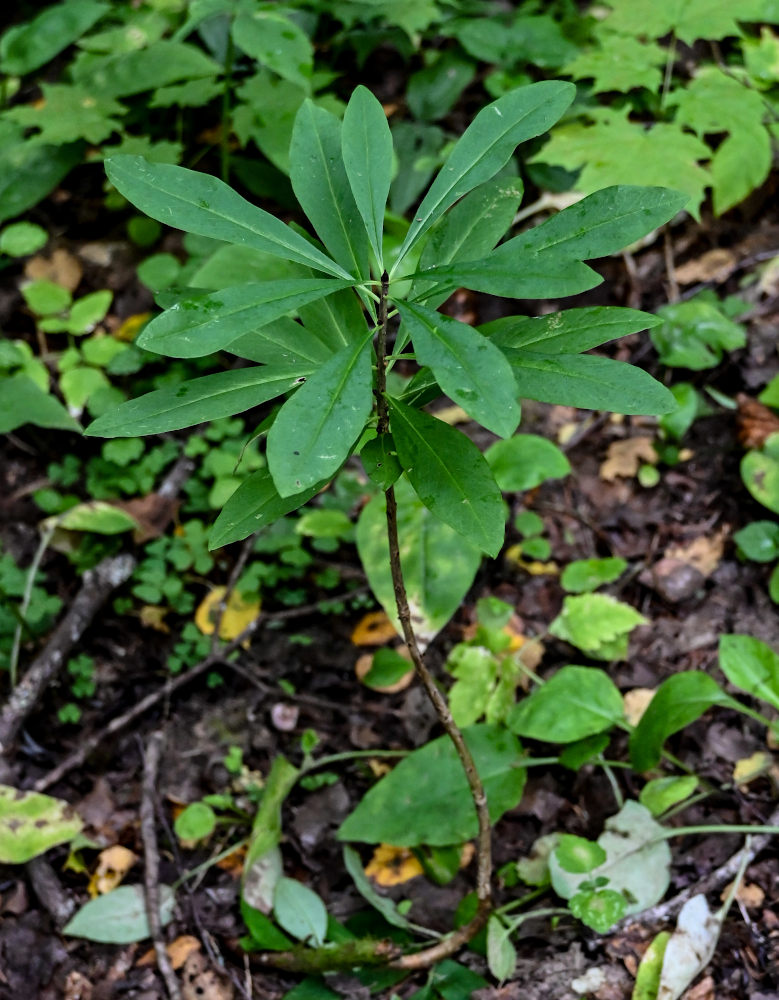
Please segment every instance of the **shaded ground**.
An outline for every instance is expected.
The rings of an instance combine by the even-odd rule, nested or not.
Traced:
[[[359,653],[349,635],[364,611],[353,607],[333,616],[277,604],[270,592],[263,609],[270,617],[215,688],[205,673],[167,699],[159,700],[131,726],[103,740],[86,761],[46,789],[74,804],[100,846],[121,843],[139,856],[131,881],[140,881],[143,862],[139,826],[143,749],[151,732],[162,729],[166,745],[157,786],[161,879],[168,884],[228,845],[238,834],[229,830],[205,849],[183,850],[170,830],[175,807],[232,786],[223,758],[235,746],[249,769],[265,774],[278,752],[297,762],[302,731],[315,729],[321,753],[418,746],[436,733],[435,718],[416,685],[396,695],[378,695],[356,682],[353,665]],[[612,442],[656,434],[652,420],[608,418],[527,403],[522,429],[555,437],[564,425],[576,424],[568,451],[573,475],[513,500],[542,515],[557,564],[591,556],[620,555],[631,569],[613,591],[651,620],[634,633],[629,658],[610,669],[619,688],[653,687],[676,670],[714,670],[719,634],[746,633],[779,647],[779,619],[766,591],[767,567],[737,560],[732,532],[765,514],[741,485],[737,414],[723,409],[698,420],[683,444],[691,454],[647,490],[632,476],[604,480],[600,469]],[[58,848],[36,870],[4,869],[0,875],[0,998],[149,999],[166,995],[145,946],[101,946],[58,935],[63,906],[85,901],[86,874],[62,869],[67,852]],[[165,683],[165,655],[175,637],[141,626],[137,617],[116,614],[109,601],[77,645],[98,663],[98,683],[78,725],[62,725],[55,715],[67,694],[60,686],[49,691],[21,735],[10,776],[23,788],[41,781],[83,742]],[[538,920],[527,924],[518,942],[519,966],[514,982],[481,991],[480,1000],[574,1000],[569,981],[593,966],[603,967],[605,978],[591,994],[601,1000],[628,998],[642,941],[639,931],[599,937],[565,920],[555,929]],[[286,873],[311,884],[339,920],[364,907],[344,869],[334,830],[375,778],[366,762],[359,760],[338,767],[338,782],[312,791],[294,790],[284,813]],[[706,978],[687,995],[692,1000],[776,997],[779,986],[779,868],[775,843],[749,868],[746,881],[763,891],[758,903],[733,908]],[[252,980],[256,996],[278,998],[297,980],[265,972],[241,953],[237,868],[211,867],[179,894],[180,905],[165,937],[195,935],[212,967],[225,967],[225,984],[198,977],[185,997],[239,996]],[[496,866],[517,859],[543,833],[562,831],[595,837],[615,807],[612,790],[601,772],[587,767],[576,773],[557,768],[532,771],[522,802],[495,827]],[[0,441],[0,544],[24,567],[37,547],[38,510],[29,495],[61,454],[64,438],[28,427]],[[459,613],[428,654],[435,668],[463,633],[479,597],[495,595],[514,605],[525,636],[542,635],[561,606],[562,591],[556,574],[534,575],[503,559],[484,564]],[[742,716],[720,710],[687,728],[672,742],[674,753],[701,776],[727,785],[735,762],[765,748],[763,731]],[[749,343],[715,371],[691,376],[697,384],[754,396],[776,370],[777,302],[766,295],[755,301]],[[694,260],[713,245],[727,245],[744,262],[779,243],[779,222],[758,205],[750,216],[673,233],[678,260]],[[652,308],[665,302],[666,258],[656,244],[634,256],[632,273],[618,260],[604,262],[607,282],[587,300]],[[683,822],[764,823],[774,808],[776,785],[764,777],[687,809]],[[134,278],[131,250],[120,243],[107,269],[82,256],[85,273],[80,291],[109,286],[117,293],[113,309],[120,319],[150,305]],[[445,930],[461,896],[471,888],[472,868],[443,889],[420,877],[393,892],[413,901],[412,920]],[[700,878],[739,849],[739,837],[686,838],[675,844],[671,894]],[[6,272],[0,303],[2,326],[8,336],[32,335],[31,322],[21,309],[14,274]],[[42,564],[52,588],[68,606],[79,587],[77,576],[63,555],[48,554]],[[687,546],[698,538],[717,552],[707,570],[662,560],[670,546]],[[546,674],[582,655],[551,639],[540,670]],[[353,549],[344,546],[321,561],[335,563],[360,587],[361,571]],[[655,364],[643,334],[623,341],[615,356]],[[501,303],[472,300],[452,307],[474,311],[481,323],[500,313]],[[366,997],[368,987],[339,975],[329,985],[348,997]],[[223,583],[238,552],[223,551],[211,579]],[[619,775],[626,795],[637,794],[637,779],[628,770]],[[425,981],[418,975],[394,988],[405,997]],[[470,951],[462,961],[485,975],[484,958]],[[325,596],[308,580],[306,604]],[[734,290],[743,272],[735,271],[725,290]]]

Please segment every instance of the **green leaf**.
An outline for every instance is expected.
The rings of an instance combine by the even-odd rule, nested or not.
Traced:
[[[561,585],[567,592],[579,594],[592,591],[605,584],[618,579],[627,567],[627,561],[617,557],[576,560],[568,564],[561,575]]]
[[[562,451],[546,438],[530,434],[519,434],[507,440],[495,442],[484,454],[501,491],[521,491],[535,488],[545,481],[566,476],[571,470],[570,464]]]
[[[490,972],[501,984],[512,977],[516,971],[517,961],[516,950],[509,939],[514,927],[506,927],[498,917],[491,915],[488,921],[487,928],[487,959]]]
[[[608,0],[613,11],[605,22],[611,30],[630,35],[639,35],[651,38],[660,38],[673,32],[690,47],[699,38],[718,40],[730,35],[738,37],[741,33],[736,19],[753,20],[752,13],[757,21],[762,16],[751,10],[748,2],[735,9],[725,0],[687,0],[682,4],[664,2],[653,4],[647,3],[637,4],[632,0]],[[757,8],[763,7],[762,0],[758,0]]]
[[[268,462],[276,488],[281,496],[296,494],[334,475],[346,459],[370,415],[373,404],[370,329],[360,340],[343,348],[329,360],[282,406],[268,434],[267,447]]]
[[[287,316],[283,316],[262,327],[245,334],[230,342],[224,350],[237,356],[260,364],[297,366],[302,372],[312,366],[317,367],[334,353],[314,332]]]
[[[450,49],[427,52],[425,67],[411,74],[408,80],[405,97],[412,116],[417,120],[434,120],[443,118],[451,109],[463,91],[473,79],[476,71],[473,61]]]
[[[721,636],[719,642],[719,665],[731,683],[743,691],[771,705],[775,708],[779,708],[779,656],[765,643],[751,636],[731,634]]]
[[[724,139],[715,151],[711,164],[713,184],[713,206],[715,215],[720,216],[739,203],[765,182],[770,173],[773,160],[771,135],[761,124],[750,128],[740,128]]]
[[[447,668],[457,680],[450,690],[448,697],[450,710],[455,721],[461,728],[475,723],[486,713],[498,679],[498,661],[489,650],[482,646],[474,646],[459,644],[452,651],[446,663]]]
[[[301,305],[349,286],[350,282],[327,279],[294,278],[277,281],[239,285],[182,299],[147,325],[137,340],[137,347],[174,357],[202,357],[222,349],[254,330],[268,324]]]
[[[568,834],[560,834],[555,851],[556,858],[560,866],[565,872],[579,874],[590,872],[606,860],[606,852],[600,845],[582,837]]]
[[[650,337],[663,363],[670,366],[689,368],[696,371],[711,368],[719,363],[725,350],[733,350],[743,346],[747,340],[744,327],[730,319],[718,305],[704,299],[697,298],[691,300],[662,307],[657,311],[662,323],[650,332]]]
[[[297,199],[330,254],[348,273],[365,278],[369,276],[367,236],[350,185],[341,155],[341,123],[336,116],[307,99],[301,106],[296,116],[290,147],[290,178]]]
[[[618,91],[625,93],[635,88],[643,87],[654,93],[659,91],[662,81],[662,69],[668,56],[665,49],[656,44],[622,34],[604,32],[598,32],[598,47],[580,52],[575,59],[565,67],[565,73],[576,79],[593,78],[592,93]]]
[[[116,944],[131,944],[150,937],[150,933],[143,889],[140,885],[123,885],[86,903],[64,927],[61,933],[101,943]],[[160,888],[160,920],[163,927],[171,921],[175,905],[174,889],[161,883]]]
[[[693,385],[687,382],[679,382],[669,388],[676,402],[675,409],[661,416],[659,423],[660,427],[667,437],[676,442],[681,441],[685,434],[701,411],[702,407],[701,397]]]
[[[112,98],[129,96],[184,80],[207,77],[212,79],[221,73],[222,66],[196,46],[167,39],[159,39],[140,48],[125,52],[109,53],[101,57],[93,56],[77,58],[71,65],[71,73],[76,84],[90,92]]]
[[[761,563],[770,562],[779,557],[779,522],[762,520],[753,522],[733,534],[733,539],[736,543],[740,555]]]
[[[410,754],[372,788],[337,831],[339,839],[408,846],[457,844],[473,838],[477,832],[477,819],[471,795],[461,763],[448,736],[441,736]],[[520,766],[522,752],[518,740],[501,727],[481,724],[466,729],[463,734],[485,787],[492,823],[518,804],[524,786],[526,770]]]
[[[92,532],[105,535],[113,535],[135,530],[139,527],[137,520],[119,507],[105,501],[94,500],[78,504],[68,509],[64,514],[46,520],[60,528],[71,531]]]
[[[612,889],[588,889],[576,893],[569,899],[569,908],[573,916],[598,933],[604,934],[626,914],[626,901],[624,895]]]
[[[390,434],[382,434],[366,442],[360,452],[360,457],[367,475],[371,482],[382,490],[386,490],[396,482],[402,471],[396,452],[394,442]]]
[[[23,76],[37,69],[48,62],[87,32],[110,8],[110,4],[83,0],[70,0],[70,2],[50,6],[31,21],[7,29],[0,39],[0,70],[4,74]]]
[[[57,144],[69,143],[83,138],[94,144],[100,143],[121,127],[120,117],[127,112],[127,108],[111,98],[101,94],[96,95],[87,88],[71,84],[52,84],[42,83],[41,88],[43,96],[40,104],[19,105],[4,112],[7,119],[27,128],[39,129],[34,138],[34,142]]]
[[[377,261],[383,266],[382,240],[385,208],[392,178],[393,148],[392,138],[384,111],[380,103],[366,87],[360,85],[353,92],[345,111],[341,138],[343,162],[356,205],[362,219]]]
[[[282,755],[278,755],[274,759],[267,777],[260,806],[254,819],[242,875],[241,894],[249,904],[259,909],[270,910],[267,895],[278,883],[278,877],[281,873],[281,861],[278,851],[278,846],[281,840],[281,808],[286,798],[298,779],[300,772]]]
[[[28,423],[47,428],[63,430],[80,431],[80,425],[55,397],[43,391],[26,375],[19,374],[11,376],[0,376],[0,433],[8,433]]]
[[[486,461],[475,445],[462,433],[427,414],[390,399],[390,422],[399,460],[418,496],[434,515],[493,557],[497,556],[504,541],[504,513],[501,495]]]
[[[365,874],[362,862],[357,851],[348,845],[343,845],[343,852],[344,864],[355,885],[356,889],[365,900],[379,912],[390,925],[406,930],[412,929],[410,922],[398,912],[397,906],[393,900],[378,893]]]
[[[698,784],[698,778],[694,775],[683,775],[658,778],[649,781],[640,791],[639,800],[655,817],[660,815],[672,806],[688,798],[695,790]]]
[[[663,961],[667,944],[671,936],[670,932],[664,931],[655,936],[641,958],[636,974],[635,984],[631,1000],[657,1000]]]
[[[28,222],[20,222],[4,228],[0,234],[0,252],[16,257],[26,256],[35,252],[43,247],[48,241],[48,233],[39,225]]]
[[[643,370],[629,364],[593,355],[564,354],[548,356],[527,351],[505,350],[506,355],[512,366],[520,397],[589,409],[603,409],[621,413],[646,415],[668,412],[675,407],[674,398],[669,390]]]
[[[81,819],[66,802],[40,793],[23,791],[6,785],[0,785],[0,864],[22,864],[44,853],[54,846],[70,841],[80,832],[84,824]]]
[[[213,832],[216,827],[216,815],[211,807],[206,802],[198,801],[189,804],[176,818],[174,824],[174,830],[180,841],[195,841],[208,838]]]
[[[670,677],[660,685],[636,728],[631,735],[629,745],[631,762],[636,771],[643,772],[652,769],[659,761],[663,744],[669,736],[693,722],[714,705],[738,706],[725,693],[713,678],[699,671],[687,671]]]
[[[176,430],[240,413],[289,391],[303,380],[309,369],[300,366],[290,367],[263,366],[220,372],[163,388],[126,402],[99,417],[85,431],[86,435],[106,437],[131,437]]]
[[[327,931],[327,911],[320,897],[312,890],[295,879],[281,877],[276,884],[273,907],[275,917],[281,928],[293,937],[317,947],[323,944]]]
[[[140,157],[115,156],[105,162],[108,178],[125,198],[149,216],[168,225],[199,235],[253,247],[284,259],[294,261],[343,279],[349,277],[347,273],[310,243],[274,216],[253,205],[215,177],[170,164],[152,164]]]
[[[507,720],[509,728],[518,734],[548,742],[571,743],[588,736],[607,731],[624,719],[621,693],[603,670],[580,666],[564,666],[544,685],[537,688],[512,709]]]
[[[318,483],[308,490],[288,497],[280,497],[268,469],[262,469],[249,476],[227,500],[212,528],[208,546],[213,549],[241,540],[271,524],[280,518],[304,505],[324,486],[325,482]]]
[[[442,390],[471,416],[500,437],[508,437],[515,431],[521,416],[516,386],[510,365],[499,349],[470,326],[420,306],[416,306],[398,301],[397,307],[407,333],[413,339],[417,362],[431,368]]]
[[[637,331],[656,326],[662,321],[652,314],[621,307],[587,307],[567,310],[538,317],[525,317],[511,316],[492,321],[479,329],[501,348],[523,349],[548,355],[571,354],[583,352]]]
[[[414,243],[447,209],[466,193],[495,175],[507,161],[519,143],[544,133],[562,115],[573,99],[575,91],[571,84],[558,81],[544,81],[511,91],[479,112],[458,141],[416,212],[399,254],[401,259]]]
[[[585,594],[564,597],[562,610],[550,625],[549,630],[552,635],[571,643],[594,658],[603,659],[622,659],[626,656],[629,633],[638,625],[647,624],[647,619],[631,606],[605,594]]]
[[[298,311],[301,320],[308,331],[317,337],[327,346],[330,353],[334,353],[346,345],[353,342],[361,336],[365,326],[365,319],[360,301],[352,289],[346,289],[300,307]]]
[[[310,90],[313,64],[313,49],[309,38],[293,20],[280,11],[261,9],[239,13],[232,23],[232,36],[236,44],[244,53],[260,62],[283,78]]]
[[[416,634],[425,647],[452,617],[472,583],[481,561],[480,551],[447,525],[432,515],[415,494],[405,478],[400,478],[395,485],[398,513],[401,564]],[[386,521],[386,497],[381,492],[363,508],[357,525],[356,538],[359,555],[374,594],[400,634],[390,568]]]
[[[0,131],[0,223],[16,216],[30,208],[47,196],[82,158],[83,144],[79,142],[63,146],[35,145],[23,139],[23,130],[14,126],[7,121]]]
[[[365,686],[377,690],[395,685],[415,668],[404,656],[390,648],[379,648],[374,654],[369,672],[361,679]]]
[[[774,513],[779,514],[779,433],[774,433],[767,440],[762,450],[750,450],[742,459],[740,469],[743,482],[751,494],[755,499]]]

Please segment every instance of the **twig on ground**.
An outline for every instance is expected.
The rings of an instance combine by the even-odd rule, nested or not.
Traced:
[[[213,618],[213,630],[210,649],[211,655],[215,655],[219,647],[221,626],[229,602],[242,572],[250,555],[254,544],[255,534],[251,534],[244,542],[239,555],[232,569],[222,597],[218,603]]]
[[[164,737],[162,731],[155,731],[149,739],[144,756],[142,795],[140,810],[141,837],[144,850],[144,892],[147,917],[158,969],[163,979],[170,1000],[181,1000],[181,991],[166,948],[160,916],[159,879],[159,855],[156,833],[156,788]]]
[[[76,908],[76,903],[65,891],[55,871],[49,863],[42,855],[29,861],[26,865],[27,873],[34,891],[43,908],[49,913],[58,929],[62,928],[73,914]]]
[[[8,755],[23,723],[33,710],[46,689],[56,678],[63,667],[67,656],[111,594],[129,578],[136,562],[131,555],[124,554],[105,559],[94,568],[84,573],[82,585],[66,615],[55,629],[45,647],[32,663],[0,712],[0,755]]]

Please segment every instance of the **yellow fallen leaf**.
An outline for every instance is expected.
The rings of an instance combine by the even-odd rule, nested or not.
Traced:
[[[130,850],[119,844],[105,849],[99,854],[96,868],[90,879],[88,887],[88,892],[91,898],[110,892],[118,886],[137,859],[136,855]]]
[[[137,314],[127,317],[113,334],[114,338],[120,341],[127,342],[132,342],[151,317],[151,313],[146,312]]]
[[[435,411],[434,416],[438,419],[450,425],[454,425],[467,422],[472,419],[461,406],[453,405]]]
[[[737,761],[734,767],[733,774],[734,781],[738,784],[746,784],[754,780],[769,771],[773,762],[773,758],[770,753],[763,751],[758,751],[750,756]]]
[[[238,591],[233,590],[227,600],[220,624],[219,635],[221,639],[229,641],[236,638],[258,617],[261,607],[260,600],[246,601]],[[218,616],[220,603],[225,599],[226,587],[215,587],[204,599],[195,612],[194,621],[199,630],[206,635],[213,635],[215,620]],[[244,645],[248,648],[248,639]]]
[[[421,864],[408,848],[381,844],[375,849],[371,860],[365,869],[365,874],[381,887],[390,887],[404,883],[422,874],[423,869]]]
[[[354,645],[381,646],[397,636],[397,632],[384,611],[368,612],[356,625],[351,636],[351,640]]]
[[[626,721],[633,726],[637,725],[655,694],[656,689],[646,688],[636,688],[628,691],[623,695],[623,705]]]
[[[169,633],[170,629],[164,620],[171,609],[160,606],[150,605],[143,605],[140,610],[139,617],[142,625],[157,631],[165,633]]]
[[[181,935],[165,947],[174,970],[182,968],[190,954],[200,949],[201,943],[197,938],[191,935]],[[153,948],[146,951],[135,963],[139,967],[156,965],[156,954]]]
[[[519,543],[508,548],[503,556],[509,565],[523,570],[531,575],[558,575],[560,571],[557,563],[553,561],[547,562],[543,562],[536,560],[527,560],[521,557],[522,545],[523,544]]]
[[[658,455],[652,445],[652,438],[647,436],[638,436],[615,441],[609,445],[605,461],[601,464],[600,471],[601,478],[606,481],[612,481],[619,477],[630,478],[636,476],[640,466],[646,463],[654,465],[658,462]]]

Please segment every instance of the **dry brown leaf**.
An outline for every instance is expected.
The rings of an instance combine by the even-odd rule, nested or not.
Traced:
[[[716,995],[715,990],[715,984],[712,976],[707,976],[698,983],[689,989],[682,995],[681,1000],[715,1000]]]
[[[656,689],[648,688],[635,688],[626,692],[623,696],[623,707],[626,720],[631,726],[636,726],[645,712],[655,693]]]
[[[752,883],[746,883],[742,882],[738,887],[735,894],[735,899],[744,906],[748,908],[756,908],[762,906],[765,899],[765,892],[759,885]],[[732,882],[722,890],[720,897],[721,902],[725,902],[733,888]]]
[[[674,268],[674,275],[679,285],[687,285],[702,282],[724,282],[733,272],[736,268],[738,263],[736,256],[732,251],[724,248],[715,248],[694,259]]]
[[[85,976],[77,970],[72,970],[68,975],[65,981],[62,1000],[91,1000],[93,994],[94,986],[92,982]]]
[[[519,652],[518,657],[522,664],[529,670],[534,671],[539,665],[544,655],[544,647],[543,643],[540,639],[534,638],[526,640]],[[529,678],[525,676],[519,684],[526,690],[529,683]]]
[[[215,970],[209,967],[208,962],[204,955],[199,950],[191,953],[187,958],[183,966],[181,995],[183,1000],[233,1000],[234,994],[232,984],[227,980],[219,976]]]
[[[162,496],[157,493],[150,493],[143,497],[134,498],[127,501],[115,501],[113,505],[125,511],[138,522],[138,527],[133,533],[134,541],[139,544],[161,537],[177,514],[181,501]]]
[[[454,405],[435,410],[434,416],[438,419],[447,424],[452,425],[468,422],[471,418],[462,407]]]
[[[354,645],[375,646],[380,646],[397,637],[397,632],[384,611],[368,612],[356,625],[351,636],[351,640]]]
[[[183,966],[190,954],[200,949],[201,943],[197,938],[191,935],[181,935],[165,947],[173,968],[177,970]],[[156,964],[156,953],[152,947],[142,955],[136,962],[136,966],[152,966]]]
[[[365,868],[365,874],[379,886],[386,888],[402,884],[423,874],[423,866],[408,848],[382,844],[375,848],[372,858]]]
[[[53,251],[49,258],[37,254],[26,262],[24,273],[29,280],[46,280],[51,281],[73,292],[79,286],[83,273],[82,265],[76,257],[62,247]]]
[[[767,438],[774,433],[779,432],[779,417],[771,409],[743,393],[736,396],[738,406],[737,417],[738,433],[739,441],[745,449],[755,449],[763,447]]]
[[[694,567],[705,577],[710,576],[718,566],[723,556],[725,538],[728,532],[728,528],[724,526],[712,535],[708,536],[700,536],[683,545],[670,546],[665,552],[666,558],[680,561]]]
[[[97,865],[88,885],[88,892],[91,898],[110,892],[118,886],[137,859],[136,855],[129,849],[120,845],[114,845],[101,851],[98,857]]]
[[[606,458],[600,467],[600,477],[606,481],[612,481],[619,477],[628,478],[635,477],[642,464],[657,464],[658,456],[652,444],[652,438],[647,436],[638,436],[615,441],[609,445]]]

